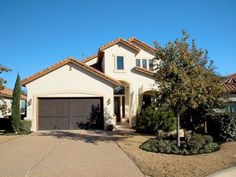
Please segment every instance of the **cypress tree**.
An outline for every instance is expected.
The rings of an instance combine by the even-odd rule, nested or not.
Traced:
[[[14,91],[13,89],[13,94],[12,111],[12,115],[11,122],[12,128],[14,132],[19,132],[20,120],[21,113],[20,112],[20,102],[21,92],[20,77],[18,73],[17,78],[15,84]]]

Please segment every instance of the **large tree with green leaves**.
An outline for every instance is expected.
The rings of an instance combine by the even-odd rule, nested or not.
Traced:
[[[0,111],[4,114],[6,111],[6,107],[7,109],[6,104],[2,97],[1,98],[1,93],[0,96]],[[0,93],[2,89],[3,90],[5,85],[7,81],[3,78],[0,76]],[[8,72],[11,70],[7,68],[0,64],[0,74],[2,74],[4,72]]]
[[[21,115],[20,108],[21,89],[20,78],[19,74],[18,73],[17,78],[15,84],[14,91],[13,89],[13,94],[12,111],[12,115],[11,122],[12,128],[14,132],[19,132],[20,120]]]
[[[176,117],[177,127],[177,143],[180,147],[180,138],[179,134],[180,124],[180,113],[183,107],[191,109],[196,109],[203,106],[206,110],[210,110],[215,107],[218,102],[219,104],[219,98],[222,93],[222,88],[220,84],[220,77],[217,76],[215,72],[215,68],[212,61],[208,61],[207,51],[202,49],[198,49],[195,44],[194,40],[189,44],[189,35],[183,31],[183,35],[181,39],[176,39],[175,41],[167,43],[167,45],[163,47],[157,44],[156,43],[155,61],[156,65],[155,74],[155,80],[159,87],[159,90],[157,94],[157,103],[163,107],[171,109],[174,113]]]

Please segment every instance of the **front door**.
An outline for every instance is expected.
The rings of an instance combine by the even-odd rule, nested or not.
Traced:
[[[120,97],[114,97],[114,112],[116,116],[116,117],[117,120],[115,121],[120,122],[121,117],[120,112]]]

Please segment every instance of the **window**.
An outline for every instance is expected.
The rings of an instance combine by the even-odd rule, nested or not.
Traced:
[[[140,59],[136,59],[136,66],[139,66],[140,68]]]
[[[153,60],[151,59],[149,59],[149,70],[153,70]]]
[[[125,94],[125,87],[121,86],[117,87],[114,89],[114,94]]]
[[[116,62],[117,66],[117,70],[124,70],[124,57],[122,56],[117,56],[117,64]]]
[[[225,104],[225,112],[230,113],[235,113],[236,111],[236,103],[234,102],[229,103]]]
[[[146,69],[147,69],[147,60],[146,59],[142,59],[142,67]]]

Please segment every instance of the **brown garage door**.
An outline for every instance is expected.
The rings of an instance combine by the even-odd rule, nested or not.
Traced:
[[[59,129],[63,130],[68,129],[77,129],[83,124],[93,121],[95,124],[96,128],[103,128],[103,99],[99,97],[94,98],[39,98],[39,109],[38,130],[50,130]]]

